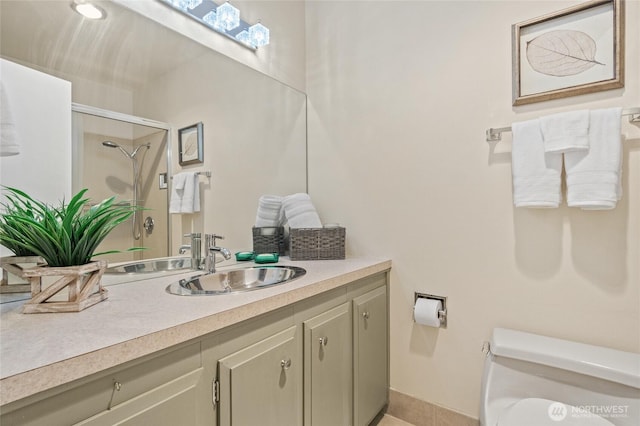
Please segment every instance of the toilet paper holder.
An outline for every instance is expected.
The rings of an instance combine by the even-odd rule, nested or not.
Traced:
[[[440,328],[446,328],[447,324],[447,308],[446,303],[447,297],[443,296],[439,296],[425,293],[414,292],[414,306],[419,298],[424,298],[428,299],[437,300],[441,302],[442,306],[442,310],[438,310],[438,317],[440,321]]]

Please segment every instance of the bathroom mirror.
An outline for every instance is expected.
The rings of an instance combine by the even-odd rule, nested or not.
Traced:
[[[77,120],[74,116],[74,133],[79,133],[75,122],[83,120],[85,129],[94,129],[82,139],[93,144],[74,148],[74,190],[87,186],[102,186],[122,198],[131,199],[134,186],[130,163],[121,152],[131,154],[143,144],[151,144],[137,153],[139,157],[146,152],[145,168],[149,173],[141,177],[142,196],[149,189],[159,190],[165,203],[160,214],[153,216],[156,233],[160,227],[164,230],[164,249],[141,253],[145,258],[176,254],[184,232],[213,232],[225,234],[228,246],[246,249],[251,242],[251,231],[259,196],[266,193],[286,194],[306,191],[306,94],[233,60],[118,4],[108,1],[98,2],[107,13],[106,19],[93,21],[83,18],[74,12],[67,1],[1,0],[0,5],[0,54],[3,58],[72,82],[72,102],[79,104],[170,124],[167,134],[128,128],[116,120],[110,125],[102,118]],[[202,210],[196,215],[167,215],[171,176],[184,171],[211,171],[211,177],[201,179]],[[179,165],[178,160],[178,129],[203,122],[205,159],[202,163]],[[159,188],[159,181],[164,173],[168,174],[169,188]],[[91,162],[77,152],[91,153]],[[167,158],[158,157],[158,150],[163,150]],[[101,185],[90,183],[94,180],[101,180]],[[87,180],[88,170],[94,175]]]

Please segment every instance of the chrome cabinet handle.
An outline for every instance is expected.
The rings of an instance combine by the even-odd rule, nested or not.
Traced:
[[[286,370],[290,368],[291,366],[291,359],[284,360],[283,358],[280,363],[282,369]]]
[[[319,340],[320,346],[327,346],[328,341],[328,337],[325,336],[318,339]]]
[[[366,320],[368,320],[370,316],[369,312],[367,311],[366,311],[362,313],[362,317]]]

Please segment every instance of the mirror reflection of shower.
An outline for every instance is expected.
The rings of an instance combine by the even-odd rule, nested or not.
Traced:
[[[139,198],[141,191],[140,186],[141,172],[145,154],[150,149],[150,143],[137,146],[131,153],[113,141],[108,140],[102,142],[102,145],[106,147],[119,149],[124,155],[132,161],[133,169],[133,192],[132,205],[137,207],[132,219],[132,235],[135,240],[139,240],[141,236],[141,229],[142,221],[141,217],[142,213],[140,209],[140,198]],[[143,150],[140,159],[136,157],[139,151],[142,147],[146,147],[146,150]]]
[[[106,252],[98,258],[112,263],[141,260],[169,256],[170,230],[168,207],[168,189],[160,181],[169,172],[169,125],[148,119],[82,105],[74,104],[72,124],[73,128],[73,180],[72,189],[74,193],[84,188],[88,189],[87,195],[93,204],[115,195],[117,203],[136,205],[139,209],[129,220],[117,226],[98,247],[97,252]],[[144,226],[146,217],[156,225],[152,228]],[[142,250],[127,250],[131,248],[145,248]]]

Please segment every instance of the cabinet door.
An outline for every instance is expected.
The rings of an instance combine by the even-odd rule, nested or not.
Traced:
[[[352,348],[350,303],[345,303],[304,322],[304,367],[305,371],[304,380],[305,385],[304,400],[305,426],[322,426],[351,425],[352,415],[351,393]]]
[[[354,422],[355,426],[368,425],[387,403],[388,399],[388,322],[386,285],[368,292],[363,295],[353,299],[354,343]]]
[[[219,412],[219,426],[267,426],[300,425],[302,421],[302,367],[297,326],[293,326],[277,334],[219,360],[218,366],[220,391]]]

